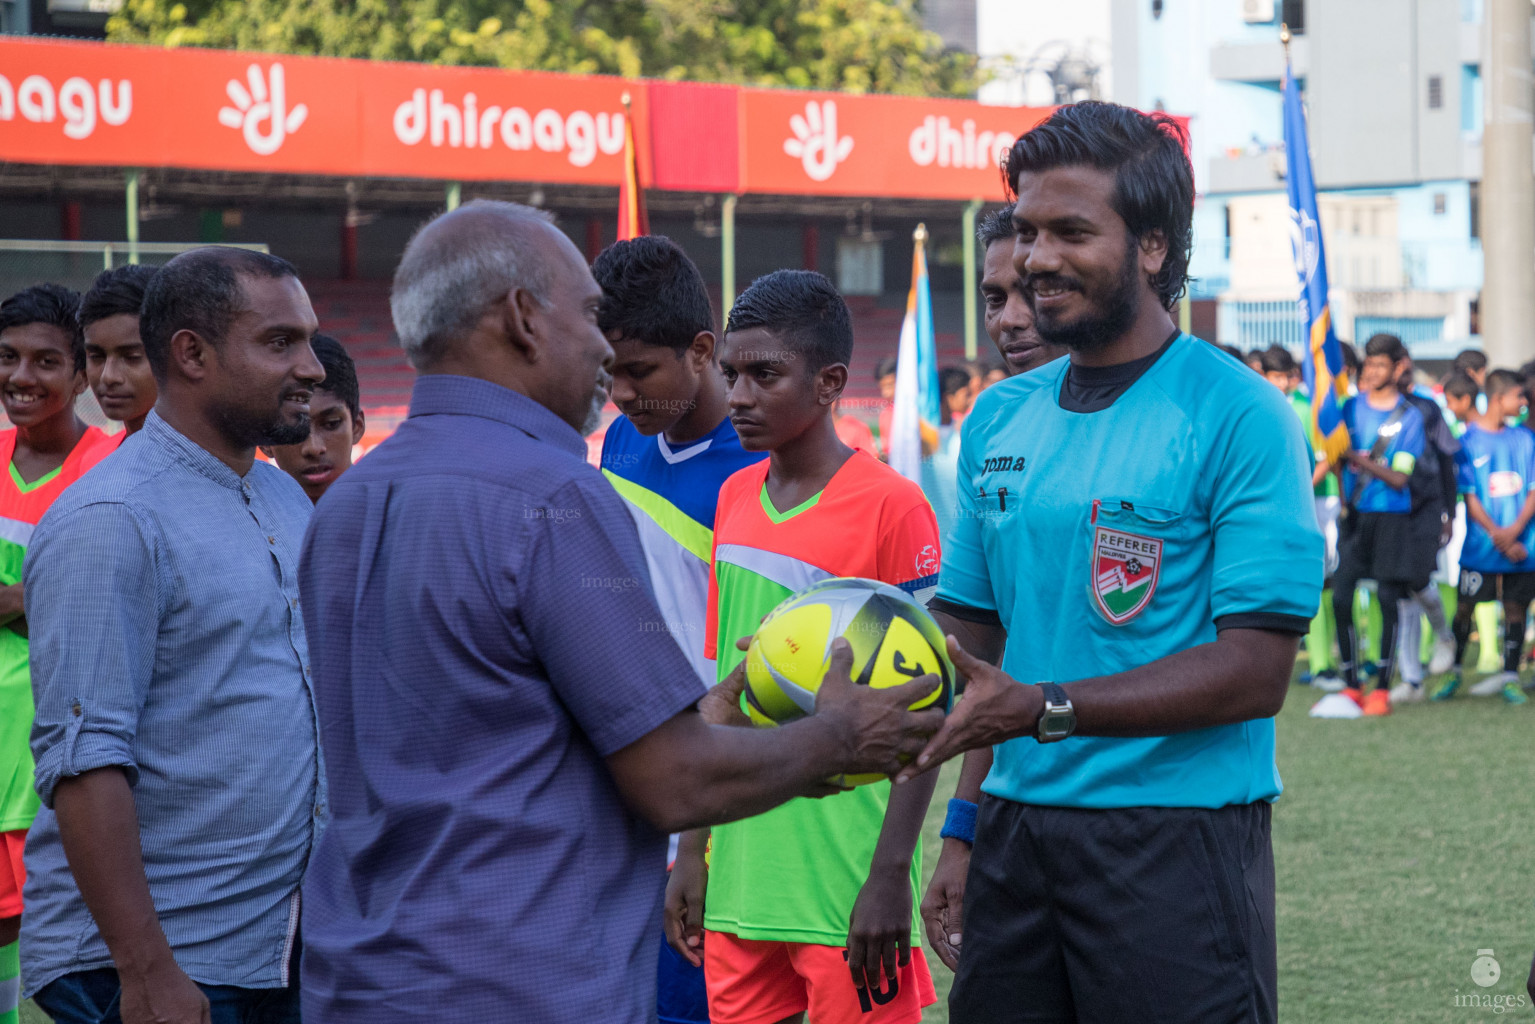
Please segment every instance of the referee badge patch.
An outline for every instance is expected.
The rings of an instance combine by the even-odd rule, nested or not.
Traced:
[[[1095,527],[1093,550],[1093,597],[1100,611],[1112,625],[1122,625],[1134,618],[1147,606],[1157,587],[1164,543],[1162,539],[1115,530],[1100,525]]]

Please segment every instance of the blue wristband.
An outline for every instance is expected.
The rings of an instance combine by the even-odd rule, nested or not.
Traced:
[[[948,801],[946,819],[940,834],[942,838],[954,838],[974,846],[978,808],[976,803],[957,798],[953,798]]]

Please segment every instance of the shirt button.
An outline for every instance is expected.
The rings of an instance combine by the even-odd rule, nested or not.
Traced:
[[[299,606],[299,599],[292,599],[291,604],[292,608],[297,609]]]
[[[275,536],[268,536],[267,539],[270,545],[275,545]]]

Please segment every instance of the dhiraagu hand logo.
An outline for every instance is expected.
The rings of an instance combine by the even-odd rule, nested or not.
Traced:
[[[227,127],[240,130],[248,147],[258,155],[267,156],[278,151],[288,135],[297,131],[307,118],[307,105],[300,103],[288,109],[284,68],[281,63],[274,62],[265,74],[257,63],[248,66],[246,85],[233,78],[226,84],[226,93],[233,105],[221,108],[218,115],[219,122]]]
[[[789,123],[794,136],[784,141],[784,150],[788,155],[800,159],[806,175],[816,182],[826,181],[834,174],[836,167],[850,155],[854,145],[853,138],[838,136],[837,109],[835,100],[816,101],[811,100],[806,103],[805,113],[792,115]]]

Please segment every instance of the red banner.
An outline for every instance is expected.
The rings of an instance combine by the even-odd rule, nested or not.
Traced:
[[[960,199],[1001,197],[997,158],[1020,133],[1045,117],[1046,109],[991,107],[965,101],[751,89],[546,73],[11,38],[0,42],[0,159],[23,163],[191,168],[286,173],[617,185],[623,176],[624,92],[630,92],[642,182],[648,187],[739,192]]]
[[[1001,199],[1004,189],[998,161],[1018,136],[1048,115],[1049,108],[994,107],[966,101],[750,89],[742,91],[742,134],[745,170],[741,189],[746,192],[963,199]]]

